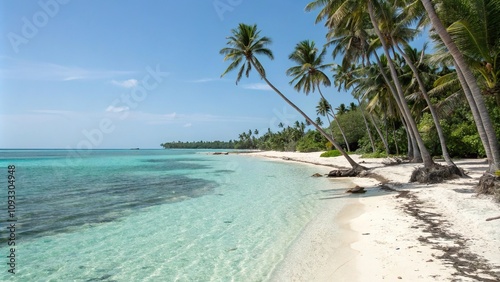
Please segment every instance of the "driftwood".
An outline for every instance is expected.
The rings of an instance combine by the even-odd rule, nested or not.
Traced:
[[[399,157],[389,157],[385,159],[381,162],[386,166],[397,165],[408,161],[404,159]]]
[[[487,218],[486,221],[490,221],[498,219],[500,219],[500,216],[496,216],[496,217]]]
[[[330,171],[327,177],[354,177],[359,175],[360,173],[361,172],[353,169],[336,169],[338,170],[334,170]]]

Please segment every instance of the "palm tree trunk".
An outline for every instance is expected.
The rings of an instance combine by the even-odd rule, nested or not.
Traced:
[[[336,123],[338,127],[341,132],[342,137],[343,135],[344,142],[346,145],[347,151],[350,152],[350,147],[344,132],[341,127],[336,115],[333,111],[332,109],[332,116]]]
[[[383,66],[377,53],[374,51],[374,57],[375,57],[381,73],[385,81],[388,86],[390,91],[394,98],[398,107],[403,125],[407,134],[408,140],[408,157],[412,162],[417,163],[422,162],[422,158],[416,141],[414,135],[410,130],[408,126],[407,116],[403,112],[403,106],[401,101],[398,96],[397,92],[391,82],[391,81],[383,70]]]
[[[382,45],[384,51],[387,57],[388,63],[394,83],[402,105],[403,107],[403,114],[407,116],[408,124],[409,128],[413,133],[421,154],[423,161],[424,167],[428,168],[434,165],[432,158],[424,144],[424,143],[419,133],[415,122],[412,116],[409,108],[405,100],[402,88],[399,82],[397,72],[394,65],[389,53],[389,48],[386,41],[378,27],[378,23],[376,22],[374,13],[373,8],[373,4],[371,0],[368,3],[368,9],[370,18],[375,31]]]
[[[334,140],[335,137],[334,136],[332,127],[331,122],[331,121],[330,117],[327,113],[326,116],[328,123],[328,127],[330,130],[331,135]]]
[[[349,144],[347,141],[347,139],[343,130],[339,123],[333,110],[333,108],[330,108],[331,113],[342,135],[347,148],[347,151],[350,152],[350,149]],[[319,92],[321,97],[326,101],[327,101],[323,95],[321,91],[319,84],[318,87],[318,92]],[[333,136],[333,130],[332,132],[332,138]]]
[[[382,141],[383,144],[386,152],[388,156],[390,153],[390,151],[387,139],[387,137],[385,137],[380,129],[377,125],[374,118],[373,117],[370,113],[371,112],[367,112],[368,117],[369,116],[371,123],[377,132],[377,133]]]
[[[408,155],[409,159],[413,160],[414,159],[419,159],[420,162],[422,162],[421,155],[419,148],[416,144],[415,138],[412,130],[409,129],[407,124],[405,120],[402,120],[403,126],[407,135],[408,141],[408,149],[409,147]]]
[[[483,125],[488,140],[484,140],[484,143],[488,144],[491,155],[489,171],[492,173],[500,169],[500,148],[496,134],[479,87],[475,78],[461,53],[446,30],[446,29],[440,20],[430,0],[421,0],[422,3],[428,15],[434,29],[441,39],[454,59],[458,68],[462,73],[466,84],[470,90],[474,101],[477,107],[480,119],[474,121],[479,122]],[[462,87],[465,88],[464,84]]]
[[[430,100],[429,96],[426,90],[426,87],[422,80],[418,71],[414,64],[410,58],[401,48],[397,42],[393,38],[393,44],[397,49],[403,57],[412,71],[416,79],[422,94],[427,104],[434,122],[438,135],[443,156],[447,164],[451,166],[456,166],[452,160],[449,154],[447,149],[444,134],[440,122],[438,115],[433,105]]]
[[[479,111],[478,110],[469,88],[461,71],[456,65],[455,62],[455,67],[458,77],[463,89],[466,98],[469,104],[476,126],[479,135],[485,151],[487,158],[491,164],[492,157],[490,147],[488,142],[488,138],[485,131],[482,123],[478,122],[480,119]]]
[[[298,112],[312,125],[329,141],[333,144],[333,145],[345,158],[351,166],[353,170],[358,171],[366,170],[368,169],[360,165],[351,158],[341,146],[307,115],[283,94],[266,78],[265,74],[260,72],[253,61],[251,61],[252,66],[258,71],[262,78],[284,101]]]
[[[399,147],[396,140],[396,135],[395,137],[396,130],[394,121],[392,121],[393,128],[392,132],[393,134],[393,138],[395,142],[396,155],[399,155]]]
[[[359,106],[359,108],[361,112],[364,122],[366,128],[370,141],[371,146],[372,148],[372,152],[375,153],[376,151],[376,150],[373,137],[370,130],[369,125],[366,118],[363,108],[362,104],[361,106],[361,100],[360,102],[359,98],[356,98],[358,102]],[[384,144],[385,146],[385,143]],[[388,155],[388,152],[387,153]]]

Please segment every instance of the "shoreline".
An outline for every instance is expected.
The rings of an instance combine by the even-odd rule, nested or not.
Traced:
[[[487,196],[477,196],[472,189],[488,166],[484,159],[466,159],[455,162],[472,178],[460,178],[437,184],[408,183],[411,173],[419,164],[403,164],[387,166],[382,163],[383,159],[362,159],[357,155],[351,155],[354,160],[371,169],[371,174],[365,177],[338,178],[332,181],[349,181],[366,189],[367,193],[349,197],[356,200],[349,201],[336,215],[331,216],[331,208],[324,208],[314,220],[306,226],[290,248],[285,258],[277,267],[271,277],[272,281],[398,281],[450,281],[454,279],[461,281],[500,281],[500,220],[485,221],[500,214],[500,205]],[[240,153],[247,156],[265,158],[278,161],[289,161],[318,166],[322,171],[350,167],[343,157],[319,158],[320,153],[274,152],[262,152]],[[325,233],[329,228],[331,233]]]

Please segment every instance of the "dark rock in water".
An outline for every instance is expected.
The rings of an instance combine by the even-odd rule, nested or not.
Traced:
[[[230,153],[226,152],[213,152],[212,155],[227,155]]]
[[[322,177],[322,175],[318,173],[316,173],[311,176],[313,177]]]
[[[346,193],[354,193],[352,194],[359,193],[365,193],[366,191],[363,187],[357,186],[353,187],[355,188],[351,188],[346,191]]]

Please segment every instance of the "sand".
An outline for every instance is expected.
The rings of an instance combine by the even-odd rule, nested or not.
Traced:
[[[352,155],[353,159],[370,169],[376,178],[358,177],[348,178],[346,186],[358,185],[366,188],[368,193],[355,195],[333,192],[323,211],[309,223],[290,248],[288,254],[273,274],[272,281],[500,281],[500,220],[485,221],[489,218],[500,216],[500,205],[487,196],[479,196],[474,193],[474,186],[487,167],[485,159],[470,159],[456,161],[457,165],[465,170],[470,178],[462,178],[431,185],[408,183],[412,170],[419,164],[404,164],[389,166],[383,164],[384,159],[362,159],[357,155]],[[343,157],[320,158],[318,153],[270,152],[253,152],[249,156],[270,158],[281,161],[293,161],[318,165],[318,173],[325,174],[334,167],[349,168],[348,164]],[[336,198],[349,199],[340,213],[333,212],[329,205],[335,205]]]

